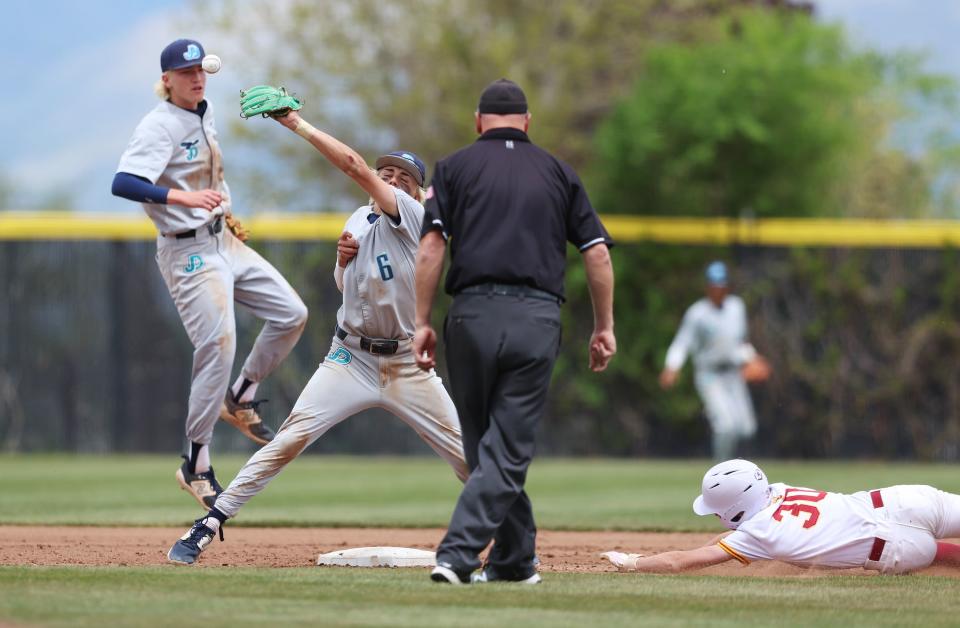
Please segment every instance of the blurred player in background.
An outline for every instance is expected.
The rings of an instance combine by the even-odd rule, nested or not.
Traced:
[[[702,492],[693,503],[693,511],[700,515],[715,515],[733,532],[704,547],[645,556],[612,551],[600,555],[621,570],[666,573],[706,567],[734,559],[745,565],[757,560],[776,560],[796,565],[835,568],[862,568],[888,574],[905,573],[936,564],[960,567],[960,546],[937,539],[960,537],[960,496],[925,485],[902,485],[851,494],[843,494],[790,486],[782,483],[769,484],[762,470],[750,461],[736,459],[721,463],[708,470],[702,481]]]
[[[769,366],[748,341],[746,309],[741,297],[729,294],[727,266],[722,262],[714,261],[706,269],[706,296],[692,305],[685,313],[680,327],[667,352],[665,366],[659,377],[660,384],[665,390],[673,387],[688,356],[692,354],[695,370],[695,386],[704,404],[706,415],[712,430],[712,449],[714,458],[720,460],[733,457],[741,440],[752,438],[756,431],[756,420],[746,381],[764,381],[769,375]]]
[[[294,111],[275,119],[305,139],[370,195],[370,202],[356,210],[347,222],[338,243],[338,255],[334,268],[335,283],[344,295],[329,353],[308,383],[274,440],[252,456],[209,511],[170,550],[167,557],[174,562],[191,565],[210,541],[226,519],[234,517],[245,503],[262,490],[289,462],[333,426],[364,409],[381,406],[409,425],[434,451],[449,463],[460,480],[465,482],[469,472],[464,456],[456,407],[433,369],[422,371],[414,360],[412,339],[414,334],[414,264],[424,212],[422,203],[425,166],[415,154],[399,151],[380,156],[371,170],[358,153],[335,138],[311,126]]]
[[[161,52],[162,75],[154,89],[162,101],[140,121],[121,159],[111,188],[114,194],[140,203],[157,228],[157,264],[194,348],[193,370],[186,422],[189,452],[176,475],[179,484],[205,508],[211,508],[221,489],[214,474],[209,450],[217,417],[225,420],[261,446],[273,438],[273,432],[262,423],[254,396],[258,386],[292,350],[306,325],[307,307],[289,284],[274,267],[244,243],[247,234],[231,214],[230,191],[224,178],[222,156],[215,129],[212,105],[205,98],[206,74],[201,66],[205,51],[198,41],[179,38]],[[229,382],[236,350],[235,302],[266,322],[232,387]]]

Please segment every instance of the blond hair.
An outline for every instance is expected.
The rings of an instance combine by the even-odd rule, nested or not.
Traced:
[[[154,84],[153,89],[155,95],[162,100],[168,100],[170,97],[170,92],[163,80],[163,76],[165,76],[167,72],[164,72],[159,80]]]

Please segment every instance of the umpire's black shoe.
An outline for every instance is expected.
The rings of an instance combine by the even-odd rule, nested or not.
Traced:
[[[171,562],[189,565],[195,562],[205,547],[213,540],[215,532],[205,524],[208,517],[204,517],[195,521],[194,525],[174,544],[168,552],[167,557]],[[218,529],[221,542],[224,540],[222,527],[222,523]]]
[[[184,462],[176,472],[175,476],[182,489],[192,495],[205,510],[213,509],[217,497],[224,491],[217,481],[212,467],[207,471],[200,473],[191,473],[189,469],[189,460],[184,456]]]
[[[470,584],[471,580],[469,575],[460,575],[453,567],[450,563],[440,562],[436,566],[431,573],[430,577],[432,581],[440,583],[459,585],[464,584]]]
[[[233,426],[251,440],[262,446],[273,440],[275,433],[264,424],[259,413],[259,406],[269,400],[265,399],[246,402],[237,402],[234,398],[232,391],[228,389],[225,395],[224,403],[221,405],[220,418]]]
[[[504,577],[489,565],[479,572],[472,575],[471,582],[477,584],[496,582],[505,582],[528,585],[542,583],[542,578],[535,569],[528,573],[512,575],[509,577]]]

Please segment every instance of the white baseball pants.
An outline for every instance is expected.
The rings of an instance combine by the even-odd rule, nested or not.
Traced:
[[[885,573],[903,573],[927,567],[933,562],[937,551],[937,539],[960,537],[960,495],[945,492],[926,485],[899,485],[880,490],[884,506],[878,515],[879,521],[877,537],[886,541],[879,560],[867,560],[863,567]]]

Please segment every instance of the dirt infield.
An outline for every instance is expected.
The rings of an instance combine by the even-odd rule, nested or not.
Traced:
[[[25,565],[138,566],[167,565],[166,550],[185,531],[181,528],[127,527],[58,527],[0,526],[0,565]],[[245,528],[228,526],[225,530],[225,543],[215,541],[203,554],[198,567],[303,567],[315,565],[317,554],[354,547],[379,546],[399,546],[433,550],[443,535],[442,529],[292,528]],[[613,572],[613,567],[597,558],[602,551],[613,550],[647,553],[694,547],[707,542],[715,535],[688,533],[583,532],[547,531],[538,533],[538,551],[544,572]],[[766,576],[822,576],[836,571],[800,568],[780,563],[756,563],[746,566],[731,562],[690,573]],[[924,569],[923,574],[960,577],[960,570],[941,567]],[[857,569],[842,572],[853,575],[871,575],[875,573]]]

